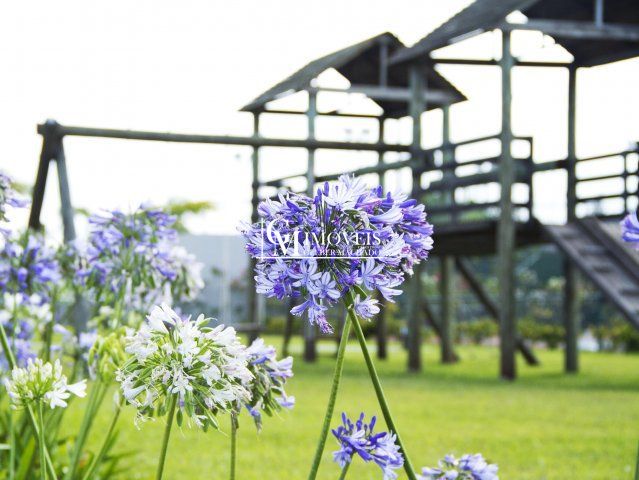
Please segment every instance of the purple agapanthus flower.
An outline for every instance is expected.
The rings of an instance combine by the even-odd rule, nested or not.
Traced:
[[[291,356],[277,361],[276,349],[272,346],[265,344],[263,339],[257,338],[246,350],[248,357],[248,367],[253,375],[249,388],[253,397],[245,406],[253,418],[258,429],[262,427],[262,411],[269,416],[283,408],[290,409],[295,406],[295,397],[287,395],[284,389],[285,382],[293,376],[293,360]]]
[[[55,256],[55,251],[46,246],[41,235],[29,231],[16,238],[7,238],[0,249],[0,293],[14,296],[19,303],[26,302],[43,304],[48,300],[53,288],[60,283],[62,277],[59,266]]]
[[[177,231],[170,226],[175,222],[175,218],[159,210],[153,210],[143,206],[131,214],[126,214],[118,210],[104,212],[90,216],[89,221],[91,228],[87,250],[90,271],[80,273],[86,275],[95,275],[97,280],[103,283],[114,280],[111,275],[115,274],[119,275],[133,266],[144,263],[149,266],[154,274],[158,274],[169,279],[174,279],[176,274],[172,267],[168,254],[170,247],[177,237]]]
[[[179,301],[192,299],[203,287],[201,276],[201,264],[179,244],[177,231],[173,228],[176,218],[160,210],[143,205],[129,215],[118,210],[101,212],[89,218],[91,231],[86,245],[75,244],[66,250],[67,257],[63,263],[71,266],[75,273],[77,283],[86,286],[98,301],[106,302],[116,298],[125,298],[127,308],[146,312],[151,304],[163,301]]]
[[[421,480],[498,480],[498,466],[494,464],[488,464],[481,454],[467,454],[458,459],[449,454],[439,461],[437,468],[423,467],[422,474],[419,478]]]
[[[18,367],[24,367],[28,364],[29,360],[33,360],[37,357],[32,344],[34,330],[30,323],[25,320],[19,320],[13,321],[7,311],[5,316],[4,314],[0,320],[6,333]],[[0,351],[0,372],[9,372],[9,365],[5,355],[4,351]]]
[[[372,417],[369,423],[364,422],[365,415],[361,413],[357,421],[353,422],[342,412],[342,425],[331,431],[340,445],[340,449],[332,453],[334,460],[342,469],[351,462],[356,454],[366,462],[375,462],[382,470],[384,480],[394,480],[398,477],[395,471],[403,466],[404,460],[397,444],[395,434],[388,432],[373,433],[377,417]]]
[[[628,214],[621,222],[622,230],[622,239],[628,243],[632,243],[635,248],[639,250],[639,219],[636,212]]]
[[[369,295],[376,291],[389,302],[401,292],[400,287],[407,275],[412,274],[413,265],[427,258],[433,244],[432,236],[433,228],[426,220],[424,206],[400,193],[384,193],[380,187],[368,188],[359,179],[343,174],[335,184],[326,183],[313,198],[301,194],[281,193],[277,201],[268,199],[258,205],[259,223],[242,226],[241,231],[247,241],[247,252],[257,260],[255,271],[256,289],[258,293],[279,299],[290,297],[302,297],[302,301],[290,311],[295,315],[306,314],[310,322],[317,325],[324,332],[331,332],[332,328],[326,319],[326,309],[348,294],[359,295],[357,314],[368,319],[380,311]]]
[[[4,222],[7,221],[6,213],[7,211],[7,206],[18,208],[24,208],[30,203],[13,189],[13,181],[9,176],[2,172],[0,172],[0,222]],[[7,234],[6,229],[0,229],[0,232]]]

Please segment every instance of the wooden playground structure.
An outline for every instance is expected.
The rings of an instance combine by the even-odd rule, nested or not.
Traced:
[[[639,264],[606,222],[637,206],[638,147],[595,157],[576,158],[576,98],[578,69],[639,56],[639,5],[629,0],[562,1],[540,0],[477,0],[410,48],[387,32],[311,62],[242,108],[254,116],[254,134],[248,137],[167,133],[65,126],[52,121],[37,126],[43,140],[29,225],[38,228],[49,165],[56,162],[60,189],[65,241],[75,238],[72,204],[66,170],[63,139],[75,136],[207,144],[252,146],[252,218],[256,221],[258,201],[304,177],[310,194],[318,183],[337,178],[339,174],[316,176],[315,157],[319,149],[378,152],[377,164],[350,171],[356,175],[375,174],[383,185],[385,172],[409,168],[412,174],[412,196],[427,200],[429,219],[436,225],[434,255],[440,257],[441,315],[437,319],[424,296],[419,269],[406,288],[409,295],[407,348],[409,370],[421,370],[421,333],[426,320],[440,337],[442,362],[456,361],[453,345],[455,271],[461,276],[499,326],[501,378],[516,379],[516,354],[518,350],[529,364],[538,363],[532,349],[517,333],[515,305],[515,249],[537,243],[554,242],[565,255],[564,278],[565,368],[568,373],[578,371],[578,338],[580,321],[577,302],[577,270],[594,283],[631,323],[639,329]],[[534,138],[514,136],[511,126],[511,75],[513,68],[566,68],[568,72],[568,147],[566,157],[543,163],[534,161]],[[441,64],[493,66],[501,70],[501,130],[495,134],[455,143],[450,140],[450,106],[467,98],[434,69]],[[538,173],[564,170],[567,180],[566,225],[544,225],[534,217],[534,178]],[[519,61],[511,52],[511,33],[517,30],[537,30],[553,37],[575,58],[572,62]],[[378,142],[318,141],[315,131],[317,117],[374,118],[379,124]],[[501,59],[492,60],[440,58],[431,52],[492,29],[501,31]],[[260,147],[306,148],[308,161],[305,172],[275,179],[260,179]],[[362,94],[382,108],[380,115],[318,111],[317,96],[326,93]],[[260,122],[280,115],[305,116],[309,128],[306,140],[268,138],[260,135]],[[493,300],[477,277],[465,256],[497,255],[499,296]],[[422,113],[433,108],[443,110],[442,144],[434,148],[422,148]],[[412,118],[412,141],[407,144],[384,143],[384,122],[404,117]],[[488,158],[460,159],[458,149],[489,141],[500,142],[500,153]],[[499,184],[499,200],[481,203],[464,201],[463,192],[475,186]],[[270,102],[300,91],[307,92],[307,109],[295,111],[268,108]],[[348,88],[318,88],[315,79],[330,67],[351,81]],[[256,333],[262,326],[256,293],[249,283],[247,328]],[[621,186],[615,194],[584,195],[579,187],[617,178]],[[312,362],[316,355],[316,329],[304,325],[304,358]],[[378,356],[386,357],[386,329],[383,315],[377,323]],[[596,176],[580,174],[580,166],[597,162],[600,167]],[[522,23],[510,23],[508,16],[518,10],[528,19]],[[513,201],[514,187],[528,192],[526,201]],[[524,145],[527,154],[518,157],[512,153],[515,142]],[[406,158],[388,160],[388,152],[405,154]],[[605,203],[606,209],[592,208]]]

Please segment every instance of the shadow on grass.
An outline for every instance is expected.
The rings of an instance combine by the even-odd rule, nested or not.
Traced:
[[[402,350],[392,352],[387,360],[375,360],[376,367],[385,385],[391,386],[401,384],[403,388],[419,389],[424,388],[483,388],[529,390],[639,392],[639,356],[604,353],[585,353],[581,355],[582,370],[576,374],[567,374],[563,372],[563,351],[539,351],[541,366],[526,366],[522,359],[518,360],[519,378],[513,382],[498,379],[498,352],[496,348],[490,347],[463,346],[459,348],[461,361],[451,365],[440,364],[436,354],[436,346],[428,345],[425,349],[423,368],[421,372],[407,372],[405,363],[406,357]],[[295,355],[296,373],[304,376],[329,379],[333,375],[334,361],[333,354],[325,351],[320,354],[318,362],[313,364],[304,363],[301,357]],[[367,379],[368,375],[363,358],[354,345],[349,345],[344,371],[344,379]]]

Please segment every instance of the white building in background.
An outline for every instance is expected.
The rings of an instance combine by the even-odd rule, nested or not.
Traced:
[[[246,322],[246,272],[249,265],[249,257],[245,250],[245,241],[240,235],[205,235],[183,234],[180,239],[181,244],[203,264],[202,276],[205,283],[205,287],[194,303],[203,312],[188,312],[193,314],[200,313],[218,318],[222,322],[226,324],[234,324]]]

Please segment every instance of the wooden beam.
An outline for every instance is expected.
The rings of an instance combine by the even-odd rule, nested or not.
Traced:
[[[28,225],[32,230],[40,230],[42,226],[40,220],[41,213],[46,186],[50,162],[52,155],[50,147],[51,140],[48,135],[43,136],[42,147],[35,181],[32,194],[32,199]]]
[[[315,362],[317,358],[316,337],[316,327],[309,322],[302,322],[304,337],[304,361],[309,362]],[[308,95],[308,108],[307,112],[308,132],[307,136],[309,140],[315,140],[315,122],[317,114],[317,92],[314,90],[309,90]],[[314,186],[316,181],[315,176],[315,148],[308,148],[308,158],[306,176],[307,184],[306,193],[309,197],[313,197]]]
[[[443,256],[440,260],[441,267],[439,284],[440,286],[441,310],[441,335],[440,339],[441,347],[441,363],[453,363],[456,361],[454,353],[455,323],[455,309],[454,292],[455,288],[454,273],[454,257],[450,256]]]
[[[528,67],[537,68],[535,67],[544,68],[565,68],[573,64],[570,62],[555,62],[533,61],[524,61],[515,59],[514,67]]]
[[[388,303],[383,297],[379,296],[380,306],[380,312],[377,317],[377,326],[376,330],[377,344],[377,358],[384,361],[387,357],[387,351],[388,333],[386,309]],[[385,117],[379,117],[378,142],[383,143],[384,141],[385,123]],[[383,191],[385,188],[385,171],[381,169],[378,173],[378,181]],[[377,163],[382,168],[384,164],[384,153],[379,151]],[[387,56],[388,52],[386,47],[386,52],[380,52],[380,56]],[[380,69],[380,84],[382,79],[382,72]]]
[[[74,220],[74,211],[71,199],[64,149],[62,139],[58,140],[57,150],[55,156],[58,178],[59,190],[61,205],[61,213],[63,224],[63,238],[65,243],[69,243],[76,238],[76,234]]]
[[[500,318],[499,307],[485,290],[482,284],[474,274],[470,265],[466,260],[460,257],[456,257],[455,262],[457,268],[467,284],[482,304],[487,313],[496,320]]]
[[[486,60],[482,59],[465,59],[443,58],[432,58],[430,61],[433,65],[442,64],[460,65],[471,66],[494,66],[499,65],[497,61],[493,59]]]
[[[514,63],[511,51],[511,33],[507,31],[502,31],[502,57],[500,61],[502,76],[502,129],[501,134],[502,156],[499,169],[499,178],[501,186],[500,203],[500,215],[497,232],[498,271],[500,314],[500,377],[507,380],[513,380],[517,377],[516,369],[515,346],[516,330],[515,297],[515,226],[513,216],[512,187],[515,180],[515,171],[511,148],[512,139],[511,120],[511,105],[512,101],[511,84],[511,71]]]
[[[251,218],[252,222],[258,222],[258,216],[257,209],[259,201],[259,188],[260,184],[259,175],[259,146],[253,146],[252,153],[252,180],[251,184],[252,192],[252,209]],[[253,136],[257,140],[260,136],[259,129],[260,117],[260,113],[253,113]]]
[[[566,169],[567,169],[567,217],[568,221],[573,221],[576,217],[576,167],[576,84],[577,68],[573,66],[568,69],[568,100],[567,131],[568,136],[567,143],[568,149]]]
[[[250,258],[247,275],[247,289],[248,287],[247,298],[248,305],[247,312],[247,324],[257,325],[261,324],[259,302],[254,276],[257,262],[254,258]],[[251,206],[251,221],[254,223],[258,221],[258,214],[257,209],[259,201],[259,148],[258,146],[253,146],[252,151],[252,170],[251,187],[252,191]],[[253,113],[253,138],[258,139],[260,135],[259,131],[260,113]],[[250,342],[255,338],[249,338]]]
[[[433,170],[442,169],[453,169],[458,167],[489,162],[497,163],[501,157],[494,157],[465,162],[451,162],[441,167],[435,168],[432,162],[433,153],[441,149],[441,147],[434,147],[426,149],[420,149],[419,152],[426,161],[426,166]],[[378,174],[384,172],[412,166],[416,162],[412,157],[411,159],[389,163],[379,164],[369,167],[365,167],[351,171],[354,175],[359,176],[374,173]],[[472,144],[494,139],[499,139],[501,135],[489,135],[462,141],[454,143],[455,147]],[[304,173],[285,176],[265,182],[262,185],[278,187],[281,186],[282,181],[298,178],[304,176]],[[319,183],[336,179],[343,173],[338,173],[319,176],[316,176],[316,183]],[[401,151],[414,151],[413,145],[401,145]],[[543,170],[544,164],[536,164],[538,169]],[[378,151],[393,151],[391,148]],[[418,167],[425,171],[424,164]],[[550,169],[560,168],[554,166]],[[518,139],[524,137],[515,137]]]
[[[377,143],[321,141],[314,139],[297,140],[259,137],[225,136],[142,131],[66,126],[55,124],[53,131],[61,137],[68,136],[74,136],[136,140],[184,143],[192,143],[230,145],[257,147],[282,147],[316,149],[328,149],[347,150],[411,152],[411,145],[381,145]],[[43,134],[46,130],[46,125],[41,123],[38,127],[38,133]]]
[[[308,95],[309,101],[307,116],[308,120],[308,134],[307,136],[309,140],[315,140],[315,122],[317,114],[317,93],[314,91],[309,91]],[[309,197],[312,197],[314,192],[315,176],[315,148],[308,148],[308,158],[306,175],[307,185],[306,192]]]
[[[388,80],[389,48],[388,41],[384,41],[380,42],[379,47],[379,85],[385,88],[388,84]]]
[[[381,116],[372,114],[345,113],[337,111],[333,111],[331,112],[317,112],[317,116],[339,117],[350,118],[373,119],[377,119]],[[304,111],[297,111],[274,109],[272,110],[260,110],[260,113],[269,114],[292,115],[304,115],[304,116],[308,113]]]
[[[499,307],[484,288],[480,280],[475,276],[469,263],[465,259],[458,256],[454,258],[457,269],[464,279],[468,286],[483,306],[487,313],[497,322],[499,322],[500,316]],[[518,335],[516,339],[516,346],[524,358],[528,365],[538,365],[539,361],[532,350],[527,344],[523,338]]]
[[[630,48],[621,48],[612,50],[608,50],[603,54],[580,60],[578,65],[581,67],[586,67],[597,66],[606,64],[639,56],[639,42]]]
[[[451,167],[457,163],[454,158],[456,149],[451,143],[450,132],[450,106],[447,105],[442,107],[442,167]],[[456,202],[455,194],[456,190],[455,186],[451,186],[450,191],[445,193],[444,198],[444,203],[448,205],[455,206]],[[443,180],[447,182],[454,182],[456,177],[456,168],[447,168],[443,173]],[[449,220],[454,223],[457,219],[457,214],[452,212]]]
[[[410,295],[408,314],[408,371],[421,371],[422,366],[421,351],[421,331],[422,327],[421,312],[422,297],[421,264],[416,264],[414,268],[414,273],[409,285]],[[409,105],[409,109],[412,120],[412,158],[415,164],[419,164],[424,160],[421,154],[421,140],[422,128],[421,115],[426,110],[425,97],[423,93],[426,88],[425,76],[422,65],[415,64],[410,66],[409,73],[409,81],[412,97]],[[420,181],[421,173],[413,167],[412,174],[412,189],[415,194],[421,189]]]
[[[576,266],[566,258],[564,264],[564,273],[565,277],[563,314],[565,331],[565,349],[564,368],[567,373],[577,373],[579,368],[578,357],[578,340],[580,319],[579,315],[578,292],[578,276]],[[577,200],[576,187],[577,183],[576,172],[576,100],[577,68],[574,66],[568,69],[568,119],[567,186],[567,222],[573,222],[577,220],[576,213]]]
[[[463,59],[441,58],[434,58],[430,60],[433,65],[442,64],[456,65],[473,66],[499,66],[499,61],[492,59],[488,60],[476,59]],[[533,61],[528,61],[515,59],[514,67],[558,67],[565,68],[572,63],[567,62],[555,62]]]
[[[595,3],[594,14],[594,22],[596,26],[600,28],[604,26],[604,0],[595,0],[594,5]]]
[[[441,341],[442,336],[441,327],[434,314],[427,299],[423,298],[422,308],[426,325],[432,328],[432,329],[440,340]],[[460,356],[454,350],[453,352],[454,361],[456,362],[460,360]]]
[[[578,346],[578,338],[580,327],[579,307],[578,298],[578,273],[576,267],[570,260],[566,258],[563,263],[565,280],[564,287],[564,312],[565,338],[565,349],[564,368],[566,373],[577,373],[579,369]]]
[[[525,23],[519,24],[502,23],[500,27],[505,31],[520,30],[529,30],[540,31],[551,36],[559,38],[587,39],[592,40],[611,40],[633,42],[639,42],[639,26],[628,24],[614,24],[606,23],[599,25],[593,22],[586,21],[531,19]]]
[[[348,88],[329,88],[325,87],[312,89],[322,92],[354,94],[362,94],[374,100],[399,101],[410,102],[414,93],[410,88],[370,85],[352,85]],[[455,102],[458,98],[443,90],[422,90],[423,102],[440,103],[446,104]]]

